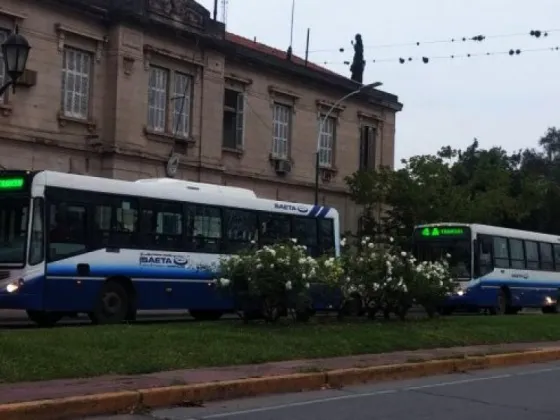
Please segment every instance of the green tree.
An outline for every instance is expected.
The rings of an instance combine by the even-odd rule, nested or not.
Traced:
[[[376,171],[358,172],[346,179],[354,201],[364,207],[365,214],[369,220],[375,216],[374,210],[382,206],[386,206],[385,217],[381,221],[387,233],[397,236],[408,236],[416,224],[444,221],[480,223],[499,225],[508,224],[520,224],[538,208],[548,187],[542,176],[523,168],[523,155],[519,153],[509,154],[501,148],[481,149],[476,138],[471,145],[464,150],[458,150],[448,146],[442,148],[437,154],[416,156],[402,161],[403,167],[395,172],[385,167]]]

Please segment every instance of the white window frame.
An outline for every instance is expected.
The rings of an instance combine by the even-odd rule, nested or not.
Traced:
[[[166,132],[167,127],[168,103],[169,77],[170,73],[169,70],[162,67],[154,66],[150,66],[148,82],[148,105],[147,128],[155,132],[162,133]]]
[[[63,115],[67,117],[83,120],[88,120],[90,115],[90,101],[93,66],[93,53],[68,46],[64,46],[63,54],[61,96],[61,103]]]
[[[172,129],[173,134],[182,137],[189,137],[191,133],[191,110],[193,86],[193,77],[187,73],[175,72],[174,74],[173,87],[172,106],[173,112],[172,117]]]
[[[319,133],[319,166],[325,168],[331,168],[334,164],[334,154],[336,138],[336,126],[337,118],[330,116],[325,119],[325,115],[319,115],[318,129]]]
[[[274,103],[273,108],[272,141],[272,156],[276,159],[280,159],[284,160],[289,158],[289,154],[291,133],[292,117],[293,108],[289,105],[278,103]]]

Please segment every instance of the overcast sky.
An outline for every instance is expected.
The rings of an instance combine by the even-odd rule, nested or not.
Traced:
[[[476,137],[484,148],[499,145],[509,150],[534,146],[549,126],[560,125],[560,51],[526,52],[518,56],[500,55],[453,59],[432,59],[428,65],[417,60],[406,64],[398,64],[398,57],[431,57],[507,51],[511,49],[543,49],[560,46],[560,0],[401,0],[382,1],[364,0],[296,0],[294,39],[294,52],[304,54],[307,27],[311,28],[310,59],[318,63],[328,62],[328,68],[349,76],[349,68],[342,62],[352,59],[353,50],[350,42],[356,33],[362,33],[367,63],[364,78],[366,82],[382,81],[384,90],[398,95],[405,108],[397,117],[396,162],[412,155],[435,152],[442,145],[465,147]],[[291,0],[228,0],[227,30],[282,49],[288,48],[290,35]],[[484,42],[449,42],[426,44],[422,42],[475,36],[480,34],[488,37]],[[529,35],[530,30],[552,30],[547,37],[536,38]],[[410,46],[375,47],[381,45],[411,43],[422,43]],[[212,11],[213,0],[198,0]],[[372,63],[376,59],[393,59],[388,62]],[[343,53],[338,52],[341,47],[347,50]],[[511,34],[518,36],[494,36]]]

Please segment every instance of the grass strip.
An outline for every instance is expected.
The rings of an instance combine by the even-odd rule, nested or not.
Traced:
[[[295,359],[316,358],[457,346],[560,340],[560,317],[550,316],[473,317],[451,317],[434,320],[418,320],[403,322],[354,322],[316,321],[306,325],[273,325],[255,324],[245,325],[235,321],[204,323],[64,327],[51,329],[7,330],[0,332],[0,382],[33,381],[66,378],[81,378],[112,374],[138,374],[177,369],[259,363]]]

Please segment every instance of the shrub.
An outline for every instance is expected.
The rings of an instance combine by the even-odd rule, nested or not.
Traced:
[[[353,247],[345,248],[341,257],[344,273],[344,280],[340,285],[346,304],[358,302],[371,319],[381,312],[386,319],[393,313],[403,320],[413,303],[421,304],[430,316],[434,315],[436,309],[449,292],[453,289],[453,280],[446,261],[429,263],[425,262],[418,262],[414,257],[395,245],[393,239],[389,238],[385,241],[375,241],[368,237],[364,237]]]
[[[219,288],[232,292],[238,311],[245,320],[256,317],[263,317],[270,322],[274,322],[283,314],[290,314],[299,319],[304,320],[308,318],[312,311],[312,304],[309,293],[311,282],[317,282],[324,269],[324,263],[320,264],[313,258],[307,255],[306,246],[298,245],[296,239],[289,242],[266,246],[261,249],[248,251],[222,260],[219,267],[220,277],[216,282]]]

